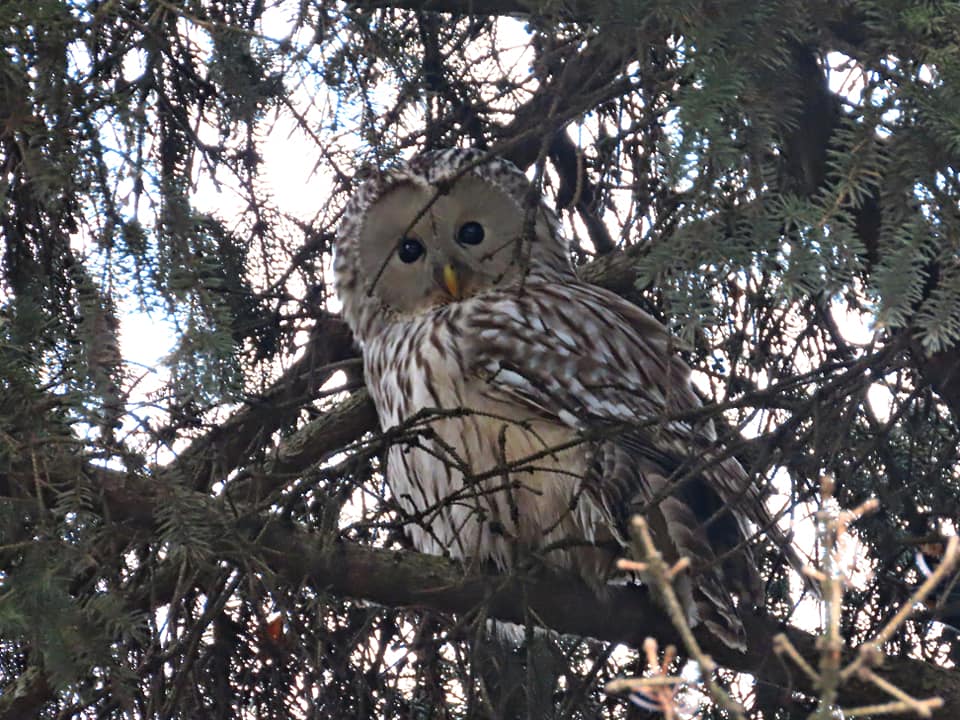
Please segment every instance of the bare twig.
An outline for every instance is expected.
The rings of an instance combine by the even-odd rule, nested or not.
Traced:
[[[811,719],[824,720],[836,716],[839,687],[853,677],[871,684],[894,699],[893,702],[850,708],[842,711],[845,718],[908,712],[922,718],[932,717],[932,711],[944,705],[942,698],[916,699],[892,682],[876,674],[873,670],[883,660],[882,648],[919,605],[951,572],[960,554],[960,540],[956,537],[949,538],[942,561],[902,607],[873,638],[859,647],[855,658],[848,665],[841,667],[845,647],[840,631],[843,590],[849,581],[842,570],[837,543],[848,531],[850,525],[861,517],[875,511],[880,504],[872,498],[851,511],[836,513],[824,509],[818,514],[818,531],[822,549],[819,569],[807,568],[806,572],[820,583],[825,604],[825,629],[818,642],[820,657],[819,672],[807,663],[785,635],[775,637],[774,649],[777,653],[789,657],[819,691],[819,704]],[[825,505],[833,496],[833,478],[825,477],[821,483],[821,495]]]
[[[922,603],[950,573],[960,558],[960,537],[949,537],[942,560],[911,597],[877,634],[872,640],[861,646],[858,657],[842,670],[841,674],[844,679],[859,671],[862,665],[875,665],[881,653],[882,645],[888,641],[897,630],[915,610],[916,606]]]
[[[643,643],[648,669],[654,674],[649,677],[618,679],[607,684],[604,691],[611,694],[631,693],[635,702],[649,709],[661,712],[666,720],[673,720],[679,715],[676,699],[677,691],[686,681],[681,677],[669,674],[670,668],[677,659],[677,651],[675,645],[667,645],[661,661],[659,657],[657,640],[648,636]]]
[[[744,709],[719,684],[714,677],[717,666],[711,657],[703,652],[689,625],[686,615],[673,588],[673,582],[677,574],[689,566],[689,559],[682,558],[672,566],[667,563],[655,545],[646,520],[640,516],[635,516],[632,522],[635,536],[641,547],[645,561],[640,563],[628,560],[617,561],[619,569],[627,571],[644,573],[655,587],[662,603],[688,654],[698,664],[707,689],[712,699],[738,720],[744,720]]]

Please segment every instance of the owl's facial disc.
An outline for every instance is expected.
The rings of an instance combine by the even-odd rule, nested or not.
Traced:
[[[524,258],[520,245],[524,234],[524,213],[513,199],[495,186],[473,175],[465,175],[446,194],[437,196],[435,187],[408,183],[391,188],[368,208],[360,235],[360,265],[368,288],[390,309],[406,315],[416,315],[438,306],[464,299],[495,286],[505,286],[521,277]]]

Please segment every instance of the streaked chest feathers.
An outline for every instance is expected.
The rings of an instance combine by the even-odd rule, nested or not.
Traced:
[[[387,482],[400,505],[416,519],[408,528],[415,545],[424,552],[493,561],[502,569],[510,566],[518,550],[540,552],[547,564],[579,570],[583,575],[599,580],[606,576],[614,554],[610,552],[610,520],[583,484],[588,462],[584,444],[573,430],[498,396],[471,357],[472,345],[463,335],[471,301],[397,324],[365,348],[368,384],[384,429],[405,425],[417,436],[413,442],[395,444],[387,454]],[[608,546],[600,550],[595,545],[598,540]]]

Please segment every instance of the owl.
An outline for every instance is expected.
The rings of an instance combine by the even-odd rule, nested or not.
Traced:
[[[619,296],[577,279],[558,220],[516,166],[476,150],[453,149],[429,152],[366,181],[349,201],[337,238],[335,276],[343,314],[362,350],[366,383],[384,430],[404,426],[411,434],[387,451],[386,479],[394,499],[409,515],[408,533],[418,550],[508,568],[531,558],[573,572],[598,589],[615,580],[614,561],[629,551],[628,521],[636,512],[646,516],[657,544],[668,560],[690,557],[693,569],[678,577],[676,589],[692,625],[703,624],[733,649],[746,646],[738,606],[763,601],[751,548],[752,526],[771,527],[762,494],[735,459],[724,453],[690,383],[688,368],[675,353],[667,330],[651,316]]]

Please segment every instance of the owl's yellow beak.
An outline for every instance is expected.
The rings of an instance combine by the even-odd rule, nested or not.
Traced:
[[[462,290],[460,276],[456,268],[450,263],[446,263],[442,269],[442,275],[443,285],[454,299],[461,299],[461,292]]]

